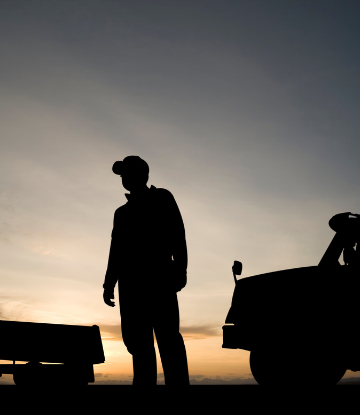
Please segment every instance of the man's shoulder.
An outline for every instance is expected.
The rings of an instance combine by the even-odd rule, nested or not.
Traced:
[[[154,186],[152,186],[151,189],[154,193],[155,194],[159,197],[164,199],[168,199],[173,198],[173,197],[172,193],[168,190],[164,188],[157,188]]]
[[[128,208],[128,202],[126,203],[125,204],[121,206],[116,209],[114,215],[116,216],[120,216],[126,212]]]

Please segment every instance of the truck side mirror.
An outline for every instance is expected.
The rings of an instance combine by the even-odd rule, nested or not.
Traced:
[[[234,261],[234,263],[232,267],[232,270],[235,275],[241,275],[242,271],[242,263],[238,261]]]

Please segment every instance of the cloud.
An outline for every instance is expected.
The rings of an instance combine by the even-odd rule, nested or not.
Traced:
[[[99,377],[104,378],[108,378],[108,375],[103,373],[95,373],[95,378],[101,378]]]
[[[204,325],[182,326],[180,327],[180,331],[185,340],[197,340],[215,336],[221,336],[222,334],[219,327],[208,324],[202,324]]]
[[[185,341],[188,340],[198,340],[210,337],[222,335],[221,331],[218,326],[214,326],[207,324],[202,325],[180,326],[180,331]],[[122,341],[121,324],[113,325],[99,324],[102,340],[109,340]],[[156,337],[155,340],[156,343]]]
[[[111,340],[122,341],[122,339],[121,324],[109,325],[103,324],[99,324],[101,335],[102,340]]]
[[[4,314],[2,305],[0,303],[0,320],[4,320],[5,318],[5,314]]]
[[[58,257],[67,257],[68,255],[64,253],[56,251],[54,248],[47,248],[43,246],[36,246],[32,248],[32,251],[37,253],[41,255],[46,255]]]
[[[26,303],[18,301],[18,299],[14,296],[10,296],[0,295],[0,320],[4,320],[19,321],[23,320],[25,315],[28,315],[30,308],[28,300]]]

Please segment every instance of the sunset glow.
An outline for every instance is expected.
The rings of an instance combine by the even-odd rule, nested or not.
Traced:
[[[96,382],[132,381],[132,358],[122,341],[118,295],[115,290],[115,308],[105,306],[102,295],[115,209],[127,202],[120,178],[111,171],[113,163],[129,155],[138,155],[150,165],[149,185],[170,190],[178,203],[185,226],[189,261],[187,286],[178,294],[181,322],[189,363],[190,379],[247,379],[254,384],[249,365],[249,351],[222,349],[222,330],[235,287],[231,269],[234,259],[244,263],[241,278],[282,269],[317,265],[334,235],[327,222],[336,212],[360,212],[359,115],[358,51],[360,6],[352,2],[214,1],[89,1],[82,8],[79,0],[51,2],[2,0],[0,7],[1,96],[0,127],[0,320],[100,326],[106,362],[95,366]],[[163,379],[161,363],[156,347],[159,382]],[[11,375],[2,376],[0,383],[13,383]],[[146,269],[138,280],[147,279]],[[359,375],[348,370],[346,377]]]

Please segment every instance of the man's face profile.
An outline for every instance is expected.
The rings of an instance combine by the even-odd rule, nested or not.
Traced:
[[[123,187],[130,192],[140,188],[143,188],[146,184],[148,180],[148,176],[143,173],[136,172],[130,171],[126,171],[128,172],[123,172],[121,175],[122,183]]]

